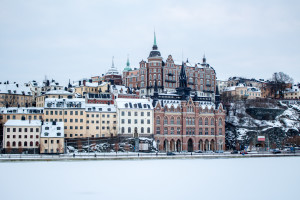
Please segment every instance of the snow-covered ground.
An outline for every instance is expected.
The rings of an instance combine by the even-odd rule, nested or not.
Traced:
[[[187,159],[165,160],[141,160],[119,161],[75,161],[41,162],[10,162],[0,163],[1,180],[0,183],[0,191],[1,199],[40,199],[44,200],[53,199],[66,199],[70,200],[85,199],[119,199],[140,200],[171,199],[169,200],[186,199],[207,199],[211,200],[216,199],[241,199],[245,200],[264,199],[280,200],[285,199],[297,199],[299,186],[300,175],[299,171],[300,157],[281,157],[279,158],[260,158],[238,159]]]

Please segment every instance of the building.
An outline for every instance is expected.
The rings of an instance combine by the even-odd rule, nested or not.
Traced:
[[[0,82],[0,107],[31,107],[34,102],[34,99],[31,91],[29,87],[27,87],[14,83],[12,84],[7,81],[7,82],[4,83]]]
[[[62,122],[58,122],[52,121],[54,122],[46,122],[42,124],[40,139],[40,153],[43,154],[59,154],[64,153],[64,146],[65,148],[64,141],[64,123]]]
[[[89,104],[114,104],[114,95],[113,95],[110,93],[100,93],[98,94],[87,94],[86,97],[86,103]]]
[[[129,99],[119,98],[115,100],[116,102],[117,113],[118,121],[117,119],[118,127],[118,135],[122,137],[134,137],[134,135],[141,137],[148,136],[152,136],[154,132],[153,131],[153,119],[154,115],[153,112],[153,107],[151,103],[148,99]]]
[[[74,98],[74,94],[65,90],[52,90],[48,91],[43,94],[42,94],[36,98],[36,107],[44,107],[46,97],[47,98],[59,98],[57,99],[66,98],[70,99]]]
[[[109,70],[108,70],[103,78],[103,79],[105,82],[109,82],[113,85],[122,85],[122,76],[116,68],[115,69],[113,58],[112,60],[112,65]]]
[[[156,36],[154,33],[154,43],[151,51],[147,60],[147,62],[143,60],[140,63],[140,68],[136,71],[130,71],[130,68],[126,67],[123,72],[123,80],[125,80],[125,85],[135,87],[140,90],[140,96],[152,96],[154,93],[154,83],[157,79],[158,90],[160,94],[161,93],[176,92],[176,88],[179,87],[179,77],[182,66],[182,62],[176,62],[170,54],[165,61],[163,59],[157,45],[156,40]],[[188,87],[193,91],[198,93],[197,96],[205,96],[210,97],[214,100],[216,84],[216,74],[214,69],[206,62],[206,59],[204,55],[201,63],[190,63],[187,59],[187,61],[183,63],[185,67],[187,78]]]
[[[115,137],[117,134],[117,115],[116,108],[114,105],[102,104],[86,104],[85,110],[86,114],[86,135],[89,137],[95,138],[104,137],[108,138],[109,137]]]
[[[246,86],[245,84],[239,84],[238,86],[234,86],[228,87],[224,89],[223,93],[225,97],[232,97],[236,99],[251,99],[262,98],[261,94],[261,90],[258,88]]]
[[[88,137],[90,136],[86,134],[87,123],[86,125],[85,103],[85,99],[59,99],[47,98],[45,101],[44,114],[45,122],[54,122],[52,121],[60,122],[64,122],[64,134],[65,138],[81,138]]]
[[[218,90],[219,88],[219,93],[222,94],[225,89],[228,85],[228,81],[219,80],[215,81],[217,82]]]
[[[286,89],[286,91],[284,93],[284,99],[296,99],[294,100],[298,99],[299,101],[300,97],[300,92],[299,87],[298,85],[294,85],[290,88]]]
[[[30,153],[39,153],[39,146],[41,127],[41,121],[39,120],[26,120],[22,119],[24,120],[9,120],[5,123],[4,128],[3,143],[3,147],[6,153],[21,153],[25,152]]]
[[[74,89],[74,93],[78,96],[81,97],[85,97],[87,93],[88,94],[98,94],[104,92],[109,92],[110,83],[108,82],[102,82],[100,83],[96,82],[92,82],[91,78],[89,81],[84,80],[76,82],[77,83],[73,84]]]
[[[191,93],[192,89],[188,85],[187,77],[185,67],[183,64],[179,78],[179,86],[176,90],[176,92],[167,94],[163,93],[159,94],[157,83],[155,82],[154,90],[155,90],[153,98],[154,114],[154,127],[155,131],[154,138],[156,140],[157,146],[160,151],[187,151],[191,152],[197,150],[201,150],[205,151],[210,150],[225,150],[225,112],[219,98],[219,95],[216,95],[215,104],[210,97],[198,97],[197,92]]]

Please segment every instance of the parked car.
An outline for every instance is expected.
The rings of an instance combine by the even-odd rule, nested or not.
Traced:
[[[199,150],[197,151],[194,152],[196,153],[203,153],[203,151]]]
[[[271,151],[273,154],[277,154],[281,153],[281,151],[276,149],[275,149]]]
[[[167,152],[167,156],[172,156],[177,155],[173,152]]]
[[[224,151],[222,150],[216,150],[215,153],[224,153]]]
[[[234,150],[230,153],[233,154],[238,154],[238,150]]]

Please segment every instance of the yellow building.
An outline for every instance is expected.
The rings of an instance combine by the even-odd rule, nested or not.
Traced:
[[[48,98],[56,98],[60,99],[65,98],[71,99],[74,98],[74,94],[70,92],[63,90],[51,90],[53,91],[49,91],[44,94],[41,95],[36,98],[36,107],[44,107],[45,105],[45,99]]]
[[[300,99],[300,91],[298,86],[296,85],[295,85],[291,88],[287,89],[284,93],[284,98],[287,99]]]
[[[83,82],[81,85],[81,81],[78,81],[80,82],[76,85],[75,86],[75,93],[81,95],[82,97],[89,93],[96,94],[100,93],[101,92],[106,92],[110,84],[108,82],[104,82],[100,84],[96,83],[92,83],[84,81]]]
[[[40,139],[40,153],[45,154],[55,154],[53,153],[59,154],[64,153],[64,123],[62,122],[58,122],[52,121],[54,122],[45,122],[42,126],[41,134]]]
[[[0,86],[0,107],[19,107],[17,106],[25,107],[29,107],[33,105],[34,99],[31,91],[29,87],[22,86],[18,84],[14,83],[15,84],[5,84],[1,83]]]
[[[257,88],[253,87],[249,87],[244,85],[245,84],[239,84],[238,86],[226,87],[223,92],[225,96],[229,96],[234,97],[238,99],[250,99],[261,98],[261,90]]]
[[[21,153],[25,152],[32,153],[39,153],[39,149],[38,151],[40,138],[41,125],[41,121],[39,120],[9,120],[5,123],[4,127],[3,136],[3,146],[5,150],[6,153]]]

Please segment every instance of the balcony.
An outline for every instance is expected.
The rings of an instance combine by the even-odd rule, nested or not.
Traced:
[[[174,80],[170,80],[166,79],[165,82],[176,83],[176,81]]]

